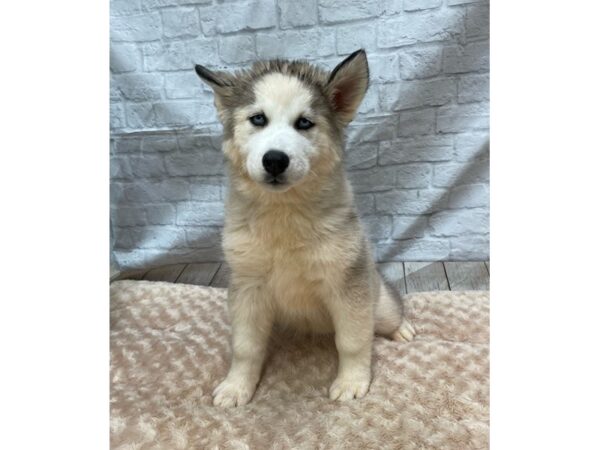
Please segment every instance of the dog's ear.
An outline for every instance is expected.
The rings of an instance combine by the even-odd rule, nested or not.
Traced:
[[[223,114],[224,108],[223,103],[223,99],[232,95],[232,92],[235,80],[235,76],[226,72],[218,71],[212,71],[201,65],[195,65],[195,70],[198,76],[211,87],[215,95],[215,105],[220,118],[223,120]]]
[[[328,80],[327,89],[327,93],[332,106],[341,121],[344,125],[348,124],[353,118],[368,88],[369,76],[368,64],[365,51],[361,49],[351,54],[336,67],[331,73]]]

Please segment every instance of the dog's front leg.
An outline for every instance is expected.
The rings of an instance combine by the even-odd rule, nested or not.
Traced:
[[[367,393],[371,379],[371,357],[373,337],[373,313],[372,306],[363,301],[367,298],[366,294],[361,301],[355,302],[354,299],[343,298],[332,301],[329,307],[335,330],[335,341],[339,358],[338,374],[329,391],[329,395],[332,400],[349,400],[362,397]]]
[[[272,324],[272,316],[264,298],[261,298],[260,289],[248,289],[240,290],[232,286],[229,291],[229,307],[232,329],[232,361],[228,375],[216,388],[213,393],[213,405],[218,406],[240,406],[249,402],[256,389],[265,355]]]

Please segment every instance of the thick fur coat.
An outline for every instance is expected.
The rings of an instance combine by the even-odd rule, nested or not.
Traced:
[[[239,406],[250,401],[259,379],[270,333],[274,325],[315,333],[334,333],[339,357],[338,374],[330,389],[331,399],[347,400],[365,396],[371,379],[371,349],[374,332],[398,340],[411,340],[415,331],[402,317],[400,306],[377,273],[366,236],[356,211],[352,191],[342,166],[344,129],[353,118],[368,88],[368,66],[365,51],[359,50],[342,61],[330,74],[305,62],[279,60],[255,63],[250,69],[232,74],[212,71],[196,65],[197,74],[213,88],[218,115],[224,127],[224,149],[229,169],[229,190],[223,239],[224,253],[232,271],[229,289],[229,308],[232,327],[233,357],[229,374],[214,392],[214,405]]]

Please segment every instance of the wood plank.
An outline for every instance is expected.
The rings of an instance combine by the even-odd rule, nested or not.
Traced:
[[[145,275],[143,279],[150,281],[158,281],[175,282],[186,266],[186,264],[172,264],[174,265],[169,265],[155,268],[148,271]]]
[[[451,290],[489,290],[489,276],[484,262],[444,262],[444,264],[449,284]]]
[[[386,281],[392,285],[401,295],[406,293],[406,285],[404,273],[404,264],[401,262],[390,262],[386,263],[381,263],[377,264],[378,271]]]
[[[119,280],[142,280],[144,276],[147,272],[147,269],[140,269],[138,270],[131,270],[120,272],[116,275],[111,278],[111,282]]]
[[[192,263],[187,265],[176,280],[176,283],[181,283],[205,286],[209,286],[212,280],[220,266],[220,263]]]
[[[223,262],[220,266],[217,272],[211,281],[210,286],[215,287],[220,287],[224,288],[228,287],[230,273],[230,269],[226,262]]]
[[[415,292],[443,290],[441,291],[449,290],[449,286],[444,267],[442,262],[404,262],[405,272],[405,280],[408,293]]]

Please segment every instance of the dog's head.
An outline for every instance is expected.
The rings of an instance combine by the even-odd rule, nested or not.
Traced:
[[[304,62],[276,60],[256,63],[249,69],[234,73],[216,72],[199,65],[195,67],[197,73],[214,91],[217,111],[224,128],[224,151],[233,166],[234,172],[247,182],[269,191],[282,192],[306,182],[312,176],[327,176],[341,161],[343,129],[353,118],[366,92],[368,85],[368,66],[365,51],[359,50],[350,55],[330,73]]]

